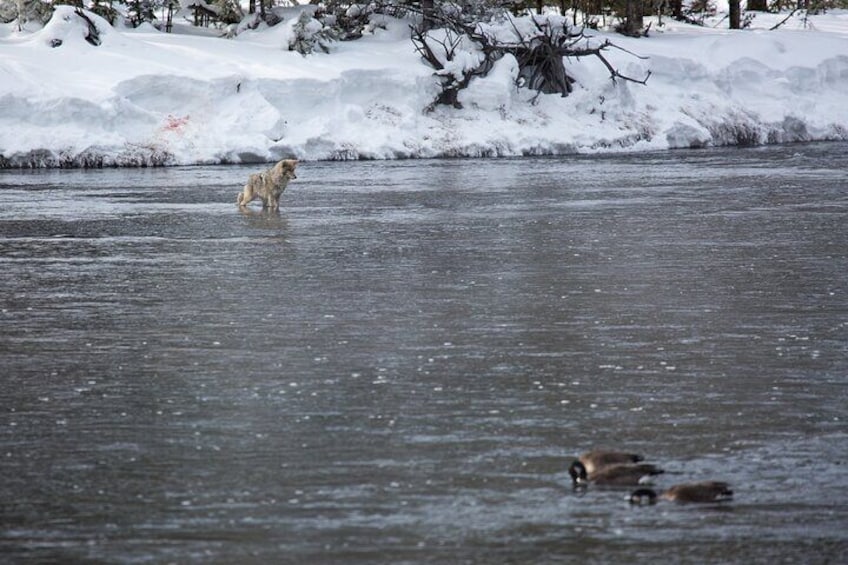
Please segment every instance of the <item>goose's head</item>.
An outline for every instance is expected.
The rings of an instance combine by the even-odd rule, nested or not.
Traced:
[[[655,504],[657,499],[657,494],[653,489],[645,488],[641,488],[632,492],[628,499],[631,505],[636,505]]]
[[[578,460],[574,460],[569,467],[568,471],[572,479],[574,485],[577,486],[588,482],[588,477],[587,473],[586,468],[583,463]]]

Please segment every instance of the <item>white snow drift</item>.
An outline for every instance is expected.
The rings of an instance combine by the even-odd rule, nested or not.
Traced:
[[[614,49],[608,56],[623,73],[636,77],[652,72],[646,85],[611,80],[608,72],[594,57],[567,61],[567,68],[578,81],[571,96],[541,95],[515,86],[517,64],[512,57],[503,57],[488,76],[474,80],[461,95],[462,109],[439,107],[427,112],[439,89],[436,76],[414,51],[407,23],[386,18],[383,27],[357,41],[333,43],[330,55],[318,52],[305,56],[287,50],[295,17],[272,28],[242,33],[233,39],[155,31],[151,26],[121,31],[90,13],[101,34],[98,47],[86,40],[88,26],[68,7],[58,7],[51,21],[41,29],[18,31],[15,24],[0,25],[0,166],[126,166],[271,161],[285,156],[308,160],[334,159],[520,155],[619,150],[634,151],[730,144],[755,144],[848,138],[848,11],[814,16],[805,28],[796,20],[772,32],[765,29],[734,31],[669,22],[646,38],[635,39],[595,32],[645,59]],[[760,15],[754,23],[768,28],[779,16]]]

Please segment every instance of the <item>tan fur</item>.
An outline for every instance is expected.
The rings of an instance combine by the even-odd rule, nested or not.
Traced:
[[[251,174],[243,190],[237,197],[237,204],[242,208],[255,199],[262,199],[263,207],[272,210],[278,210],[280,197],[290,180],[296,179],[295,170],[298,160],[281,160],[274,167],[259,173]]]

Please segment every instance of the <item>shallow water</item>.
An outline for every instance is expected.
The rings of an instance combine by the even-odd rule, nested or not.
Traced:
[[[278,215],[237,211],[234,195],[253,168],[231,167],[77,171],[0,171],[0,474],[0,552],[13,562],[201,562],[205,563],[330,562],[641,562],[738,563],[839,562],[848,551],[846,388],[848,381],[848,175],[844,167],[847,144],[810,145],[597,157],[302,164]],[[572,491],[566,469],[574,455],[598,444],[640,451],[667,470],[656,486],[710,478],[728,480],[737,494],[724,505],[628,507],[625,490]]]

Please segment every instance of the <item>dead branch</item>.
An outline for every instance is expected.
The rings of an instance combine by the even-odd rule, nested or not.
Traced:
[[[446,31],[446,36],[444,40],[436,39],[431,36],[426,31],[411,26],[412,32],[412,40],[416,50],[430,65],[438,71],[444,71],[445,67],[430,45],[430,40],[441,46],[445,54],[445,60],[452,61],[456,55],[456,50],[461,43],[463,35],[454,36],[452,31]],[[459,91],[467,87],[473,77],[487,74],[491,68],[487,63],[487,57],[477,68],[463,74],[462,78],[449,74],[445,74],[440,77],[442,84],[442,91],[433,104],[441,104],[450,105],[456,108],[462,107],[458,99]]]
[[[770,28],[769,31],[775,30],[782,26],[798,12],[802,8],[795,8],[782,20]]]
[[[85,40],[93,46],[99,46],[101,43],[98,30],[92,19],[85,14],[81,8],[75,8],[75,14],[86,22],[88,29]]]
[[[412,26],[412,39],[416,50],[429,65],[438,71],[445,71],[445,65],[440,61],[452,61],[464,37],[468,38],[483,55],[479,65],[463,72],[462,76],[442,76],[442,91],[434,104],[449,104],[459,108],[458,92],[467,87],[473,77],[486,75],[498,60],[506,54],[514,55],[520,69],[518,76],[519,85],[547,94],[558,93],[566,97],[573,89],[574,80],[566,71],[564,60],[573,57],[593,56],[598,58],[608,71],[613,82],[618,79],[644,85],[652,74],[649,70],[644,78],[631,77],[620,72],[605,56],[604,51],[614,48],[640,59],[646,59],[607,40],[594,47],[579,46],[580,42],[587,39],[582,28],[574,34],[564,22],[562,26],[555,25],[549,20],[531,19],[536,32],[530,35],[523,34],[513,18],[508,18],[514,34],[514,40],[510,42],[500,41],[489,35],[479,26],[466,24],[456,19],[438,13],[430,15],[431,21],[442,25],[446,34],[445,39],[435,39],[429,30]],[[441,59],[435,54],[434,46],[439,46],[445,55]],[[407,10],[415,12],[417,8],[407,7]]]
[[[603,51],[610,47],[613,47],[629,53],[629,51],[614,44],[609,40],[605,40],[601,45],[592,48],[588,47],[581,49],[574,49],[564,56],[577,58],[585,56],[596,56],[608,70],[613,81],[617,78],[621,78],[622,80],[639,84],[645,85],[652,73],[648,70],[645,77],[641,79],[630,77],[619,72],[609,61],[603,54]],[[648,57],[640,57],[634,54],[637,58],[644,59]]]

